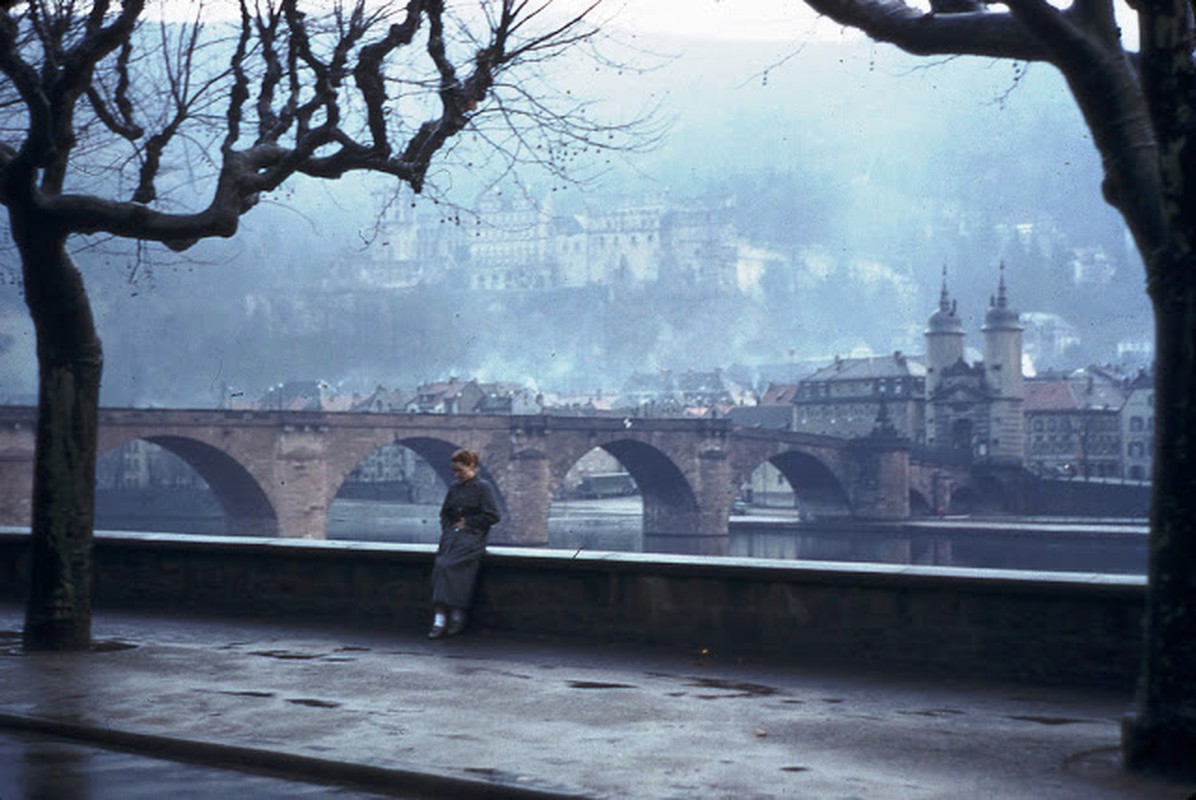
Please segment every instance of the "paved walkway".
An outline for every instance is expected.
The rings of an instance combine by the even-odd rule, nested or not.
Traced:
[[[773,663],[719,659],[716,654],[562,642],[477,633],[441,642],[426,641],[422,631],[371,632],[109,613],[97,615],[92,653],[24,654],[20,647],[21,609],[0,605],[0,730],[26,737],[30,732],[232,770],[241,768],[402,796],[450,796],[646,798],[1119,798],[1188,800],[1196,787],[1121,775],[1116,765],[1120,718],[1129,700],[1117,694],[1028,686],[931,682]],[[196,779],[186,797],[220,797],[228,779]],[[0,773],[28,767],[3,762]]]

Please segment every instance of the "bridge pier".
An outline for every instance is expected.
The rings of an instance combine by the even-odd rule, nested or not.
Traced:
[[[515,454],[508,460],[505,470],[501,477],[495,476],[505,503],[504,518],[492,532],[490,541],[496,544],[519,546],[544,546],[548,544],[548,516],[552,499],[551,492],[551,462],[541,451],[526,450]]]
[[[271,484],[263,488],[277,516],[277,528],[273,535],[289,538],[326,539],[326,514],[336,487],[329,487],[325,430],[320,426],[286,426],[279,436]],[[255,528],[270,524],[263,519],[250,522]]]
[[[896,437],[874,435],[851,442],[856,457],[853,478],[849,486],[851,507],[855,518],[878,520],[900,520],[910,518],[909,444]]]
[[[703,499],[700,507],[693,495],[683,498],[666,494],[658,496],[646,495],[644,501],[643,550],[649,552],[720,556],[729,554],[729,516],[736,488],[731,477],[731,464],[722,448],[710,448],[698,453],[696,475],[691,475],[690,482]]]

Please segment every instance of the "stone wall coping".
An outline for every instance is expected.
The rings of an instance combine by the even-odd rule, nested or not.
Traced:
[[[1095,518],[1083,520],[1085,528],[1078,531],[1074,524],[1054,523],[1042,520],[1026,521],[1011,525],[1006,523],[998,525],[996,520],[973,519],[963,520],[911,520],[888,524],[897,525],[910,530],[921,530],[931,532],[946,529],[959,533],[1000,531],[1005,536],[1031,536],[1047,532],[1068,534],[1074,536],[1082,535],[1095,537],[1121,535],[1148,537],[1150,532],[1148,523],[1121,519]]]

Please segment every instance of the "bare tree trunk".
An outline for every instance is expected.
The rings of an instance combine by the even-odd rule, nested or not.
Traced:
[[[1196,597],[1196,258],[1188,257],[1184,263],[1160,264],[1153,274],[1171,277],[1152,288],[1156,321],[1156,436],[1147,603],[1144,630],[1145,643],[1134,710],[1127,719],[1123,733],[1123,749],[1127,768],[1176,774],[1196,774]]]
[[[47,231],[39,221],[14,212],[12,230],[23,261],[26,300],[36,329],[39,366],[39,393],[31,529],[32,567],[23,638],[25,648],[36,650],[86,649],[90,646],[91,622],[92,553],[99,394],[102,369],[102,351],[83,282],[65,247],[66,236],[63,232]]]

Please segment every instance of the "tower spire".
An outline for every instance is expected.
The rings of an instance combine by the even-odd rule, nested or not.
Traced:
[[[1020,313],[1010,306],[1005,277],[1005,265],[1002,260],[999,264],[1000,277],[996,296],[990,295],[990,306],[985,316],[985,329],[1014,328],[1021,329],[1019,321]]]

